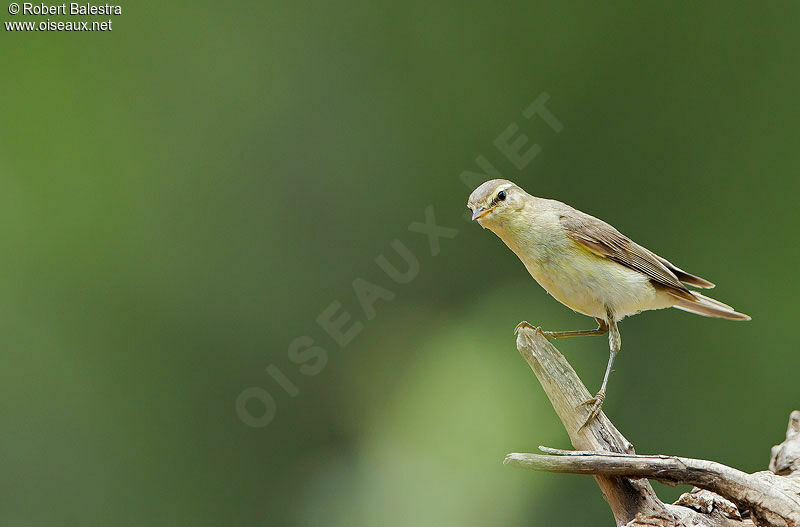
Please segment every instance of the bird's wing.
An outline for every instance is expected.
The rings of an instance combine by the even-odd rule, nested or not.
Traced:
[[[576,210],[560,216],[561,223],[570,238],[579,243],[597,255],[608,258],[631,269],[641,272],[657,284],[666,287],[671,293],[689,300],[696,300],[693,295],[664,262],[669,263],[654,253],[634,242],[610,225],[594,217]]]
[[[661,263],[663,263],[669,270],[673,272],[680,281],[699,288],[714,288],[715,284],[703,278],[684,271],[665,259],[657,255],[655,255]]]

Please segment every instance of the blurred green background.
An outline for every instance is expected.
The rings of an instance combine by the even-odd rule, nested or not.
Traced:
[[[590,477],[533,473],[502,466],[507,451],[534,451],[539,444],[568,449],[568,439],[531,371],[517,353],[511,331],[522,318],[552,329],[582,329],[593,323],[550,299],[495,236],[462,218],[470,190],[458,177],[482,155],[504,175],[535,195],[557,198],[605,220],[682,267],[718,283],[712,295],[753,316],[749,324],[705,319],[674,310],[650,313],[622,322],[623,346],[604,409],[641,453],[669,453],[713,459],[750,471],[766,469],[770,446],[782,440],[789,411],[799,407],[796,346],[798,183],[800,132],[797,3],[623,3],[306,2],[221,4],[202,2],[125,4],[110,33],[2,33],[0,151],[0,314],[1,524],[6,525],[239,525],[356,526],[613,525],[611,514]],[[557,343],[592,391],[597,389],[608,357],[605,339],[577,339]],[[492,143],[512,123],[542,148],[540,155],[519,171]],[[274,416],[264,427],[248,427],[236,411],[237,397],[251,386],[275,401]],[[334,301],[364,329],[342,349],[315,320]],[[382,254],[402,269],[391,240],[399,239],[419,260],[419,274],[408,284],[392,283],[374,260]],[[432,204],[437,224],[458,230],[433,257],[425,235],[407,230]],[[368,321],[352,289],[357,277],[392,291],[392,301],[377,300],[375,318]],[[542,119],[523,119],[521,111],[544,92],[564,129],[556,134]],[[303,335],[325,350],[328,363],[290,361],[288,346]],[[292,384],[292,397],[266,369],[272,365]],[[243,411],[257,417],[269,409],[250,399]],[[656,487],[664,501],[687,489]],[[8,15],[4,6],[2,21],[43,19]]]

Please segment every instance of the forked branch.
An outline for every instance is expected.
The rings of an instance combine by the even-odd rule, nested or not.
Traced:
[[[587,410],[579,405],[591,396],[566,360],[537,329],[523,326],[518,333],[517,348],[536,375],[570,436],[575,451],[543,450],[556,455],[526,454],[508,454],[504,464],[543,471],[594,475],[611,508],[618,525],[669,525],[744,526],[752,523],[739,513],[749,514],[757,526],[782,527],[800,527],[800,411],[792,414],[786,441],[773,449],[772,470],[790,477],[779,476],[772,472],[749,474],[712,461],[666,456],[636,456],[632,446],[602,413],[584,429],[580,429]],[[709,491],[700,498],[697,494],[685,495],[674,505],[664,504],[658,499],[647,479],[653,479],[672,484],[688,484]],[[699,501],[712,504],[707,507],[697,507]]]

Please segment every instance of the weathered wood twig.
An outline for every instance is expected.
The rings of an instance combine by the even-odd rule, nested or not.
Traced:
[[[547,340],[540,331],[523,326],[517,332],[517,348],[536,375],[568,433],[573,446],[579,450],[593,450],[623,453],[634,453],[633,447],[615,427],[602,412],[584,428],[580,428],[589,410],[580,405],[592,397],[568,362]],[[612,476],[596,475],[595,478],[611,508],[618,525],[624,525],[635,519],[637,515],[663,519],[667,521],[674,520],[657,496],[647,480],[634,480]]]
[[[632,446],[602,413],[584,429],[579,429],[588,410],[579,405],[591,396],[566,360],[537,329],[524,326],[518,331],[517,348],[536,375],[568,433],[576,451],[566,451],[539,447],[550,455],[516,453],[506,456],[505,464],[542,471],[590,474],[594,476],[619,525],[635,526],[654,525],[727,527],[753,525],[751,521],[742,517],[750,515],[756,526],[781,527],[800,527],[800,412],[792,412],[785,442],[773,448],[770,467],[773,472],[746,473],[712,461],[661,455],[649,456],[636,455]],[[653,479],[672,484],[689,484],[704,490],[685,494],[674,504],[664,504],[657,497],[647,479]]]
[[[780,486],[780,477],[768,472],[749,474],[716,462],[675,456],[609,455],[590,453],[575,456],[526,454],[512,453],[507,456],[504,463],[513,466],[551,472],[633,477],[654,479],[670,484],[687,484],[719,494],[737,505],[739,509],[753,511],[760,517],[773,517],[770,523],[783,522],[788,525],[790,520],[800,525],[800,495],[787,494]]]

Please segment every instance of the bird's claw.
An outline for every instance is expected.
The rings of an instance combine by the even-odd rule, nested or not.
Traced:
[[[579,432],[584,428],[600,413],[605,397],[605,392],[599,391],[595,397],[584,402],[577,407],[580,407],[592,405],[590,409],[589,414],[584,422],[578,430]]]
[[[539,327],[535,327],[526,321],[522,321],[515,327],[514,332],[515,335],[518,334],[521,329],[525,328],[541,332],[541,330]]]
[[[525,328],[530,329],[541,334],[543,336],[549,341],[553,340],[556,336],[554,332],[541,330],[541,327],[533,326],[526,321],[522,321],[516,326],[514,330],[514,334],[517,335],[521,329]]]

